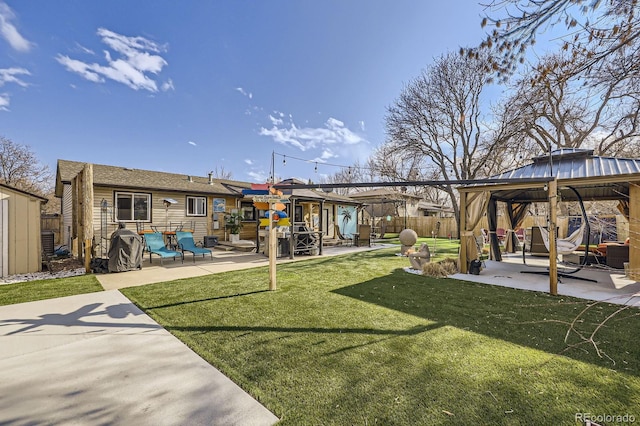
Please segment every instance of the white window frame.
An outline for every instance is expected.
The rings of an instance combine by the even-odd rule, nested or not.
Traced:
[[[191,217],[207,217],[207,197],[203,196],[186,196],[186,216]],[[190,200],[194,200],[194,204],[196,211],[194,212],[190,211],[191,203],[190,205]],[[202,211],[198,211],[201,207]]]
[[[116,222],[151,222],[152,200],[151,194],[147,193],[139,193],[124,191],[116,191],[114,195],[115,200],[114,205],[114,218]],[[120,218],[120,214],[118,210],[118,199],[123,198],[128,195],[131,199],[131,216],[128,218]],[[135,198],[143,197],[147,199],[147,213],[145,219],[135,219]]]

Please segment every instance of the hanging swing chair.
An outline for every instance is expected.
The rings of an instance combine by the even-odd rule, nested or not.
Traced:
[[[556,253],[565,255],[573,253],[582,245],[585,240],[585,232],[586,238],[584,254],[579,265],[573,269],[563,269],[562,272],[558,271],[558,277],[564,277],[593,282],[597,282],[597,280],[570,275],[576,273],[581,270],[587,265],[589,252],[590,228],[588,217],[584,205],[582,197],[575,188],[568,186],[567,188],[571,190],[575,195],[578,201],[581,211],[582,219],[580,227],[574,231],[571,235],[564,239],[556,238]],[[548,252],[550,246],[549,233],[548,229],[540,226],[539,228],[542,239],[545,246]],[[549,275],[549,271],[520,271],[523,273]],[[525,250],[523,246],[523,263],[526,264],[525,257]]]

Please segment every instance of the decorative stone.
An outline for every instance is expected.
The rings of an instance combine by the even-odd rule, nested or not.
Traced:
[[[400,242],[404,245],[409,246],[413,246],[417,242],[418,236],[416,232],[414,230],[410,229],[404,229],[404,230],[400,232],[399,237]]]
[[[409,250],[413,248],[416,243],[418,238],[417,234],[414,230],[410,229],[405,229],[399,233],[399,239],[402,245],[401,248],[401,255],[406,256]]]

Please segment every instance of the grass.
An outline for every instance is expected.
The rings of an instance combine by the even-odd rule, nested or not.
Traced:
[[[332,258],[323,258],[278,266],[278,291],[268,292],[268,269],[260,268],[124,289],[123,293],[196,352],[227,375],[282,419],[282,425],[317,424],[575,424],[575,414],[584,412],[614,415],[630,414],[640,418],[640,317],[637,309],[624,310],[605,323],[594,338],[605,356],[598,356],[593,345],[582,343],[574,332],[564,341],[570,323],[589,304],[582,300],[446,279],[438,279],[404,273],[401,268],[408,265],[407,259],[395,256],[396,248]],[[619,307],[598,303],[581,316],[575,328],[586,336]]]
[[[73,277],[33,281],[13,284],[0,285],[0,306],[27,302],[48,299],[92,292],[103,291],[102,287],[97,280],[94,275],[83,275]]]

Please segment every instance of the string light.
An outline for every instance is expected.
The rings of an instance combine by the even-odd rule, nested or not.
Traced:
[[[352,166],[354,165],[349,166],[345,165],[326,162],[321,162],[322,165],[325,166],[337,167],[343,169],[347,169],[350,176],[352,170],[374,170],[374,168],[365,166]],[[283,157],[283,165],[286,165],[286,159],[292,160],[291,159],[307,163],[314,163],[316,172],[319,161],[312,159],[306,159],[284,154],[273,152],[273,155],[277,155]]]

